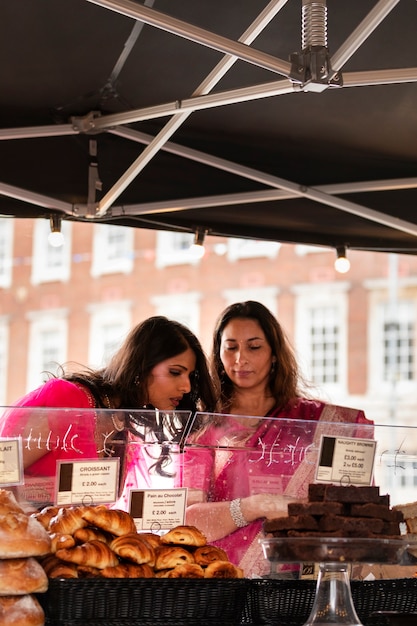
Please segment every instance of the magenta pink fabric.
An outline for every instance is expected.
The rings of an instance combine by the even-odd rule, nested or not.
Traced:
[[[54,476],[56,471],[56,460],[73,460],[79,458],[97,458],[97,453],[95,439],[95,418],[93,412],[87,415],[81,410],[94,408],[94,399],[87,389],[65,380],[59,379],[51,379],[38,388],[30,392],[15,403],[14,407],[7,408],[0,418],[0,437],[10,437],[23,436],[23,445],[28,434],[25,430],[27,412],[20,410],[20,407],[43,407],[63,409],[59,411],[51,411],[48,417],[50,429],[50,437],[48,443],[49,452],[25,470],[25,475],[35,477]],[[72,436],[74,445],[66,445]],[[79,411],[66,411],[65,408],[72,409],[82,409]]]

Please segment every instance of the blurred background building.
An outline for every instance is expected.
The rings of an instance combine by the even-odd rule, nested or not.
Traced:
[[[417,406],[416,335],[417,281],[417,257],[347,250],[351,270],[341,275],[334,269],[335,249],[205,236],[203,257],[197,258],[190,249],[194,237],[188,234],[127,228],[108,225],[62,222],[64,245],[55,248],[48,243],[49,220],[23,220],[0,218],[0,405],[6,405],[44,381],[46,371],[57,372],[57,365],[70,361],[95,367],[101,366],[118,346],[131,327],[150,315],[162,314],[182,322],[198,334],[208,354],[216,316],[230,303],[250,299],[261,301],[279,318],[296,350],[304,375],[314,383],[317,394],[331,402],[363,408],[368,417],[379,423],[414,425]]]

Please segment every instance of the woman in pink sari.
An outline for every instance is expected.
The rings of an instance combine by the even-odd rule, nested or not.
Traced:
[[[125,491],[120,506],[128,506],[128,488],[144,488],[150,485],[150,470],[164,477],[173,465],[169,447],[165,442],[176,442],[182,437],[186,423],[170,418],[174,412],[188,420],[191,413],[197,410],[214,410],[215,398],[205,354],[197,337],[184,324],[156,315],[145,320],[133,328],[107,365],[99,370],[84,369],[78,372],[66,373],[60,378],[52,378],[5,410],[0,417],[0,437],[22,437],[25,486],[34,484],[33,493],[39,493],[39,485],[44,484],[45,498],[52,498],[54,494],[57,462],[109,456],[118,456],[124,469]],[[158,452],[148,459],[140,443],[146,441],[157,442]]]
[[[342,431],[343,436],[372,436],[372,424],[360,410],[338,407],[303,397],[295,355],[280,325],[270,311],[260,303],[250,301],[229,306],[220,316],[214,332],[212,359],[212,374],[219,391],[223,416],[216,415],[209,425],[188,440],[192,447],[184,447],[183,484],[189,488],[189,504],[185,521],[200,528],[206,535],[208,541],[223,548],[232,562],[241,567],[247,577],[265,575],[266,565],[259,542],[263,519],[286,515],[288,500],[305,499],[309,482],[313,482],[320,435],[324,433],[330,435]],[[341,422],[352,424],[347,433]]]

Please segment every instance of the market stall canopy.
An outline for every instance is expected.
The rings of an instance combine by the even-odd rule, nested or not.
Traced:
[[[192,233],[199,229],[214,235],[417,254],[417,0],[263,0],[12,0],[2,2],[0,128],[0,216],[48,218],[54,212],[69,220],[100,222]]]

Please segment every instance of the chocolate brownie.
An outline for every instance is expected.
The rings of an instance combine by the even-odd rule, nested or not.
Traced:
[[[317,516],[331,513],[337,515],[341,515],[347,512],[343,503],[337,502],[317,502],[311,502],[307,503],[297,502],[288,503],[288,515],[298,515],[307,514]]]
[[[264,531],[268,533],[272,533],[279,531],[295,529],[310,530],[319,530],[317,519],[311,515],[297,515],[295,516],[282,517],[266,520],[264,522]]]
[[[375,486],[357,486],[353,485],[345,486],[331,485],[326,485],[324,493],[324,500],[349,503],[364,503],[389,504],[387,500],[387,496],[380,496],[379,487]]]
[[[321,517],[319,524],[319,530],[323,531],[324,536],[327,531],[340,531],[346,536],[369,537],[382,532],[384,523],[382,519],[373,519],[362,517],[355,517],[327,515]]]
[[[364,517],[379,518],[386,521],[398,523],[404,521],[402,512],[387,508],[384,504],[367,503],[363,504],[351,504],[350,513],[353,516]]]
[[[389,495],[380,495],[378,486],[347,486],[320,484],[310,484],[308,488],[309,502],[293,502],[288,504],[288,516],[264,521],[263,529],[265,533],[274,536],[291,536],[295,530],[298,536],[312,536],[319,532],[323,536],[336,536],[370,538],[381,537],[400,537],[401,512],[389,509]]]

